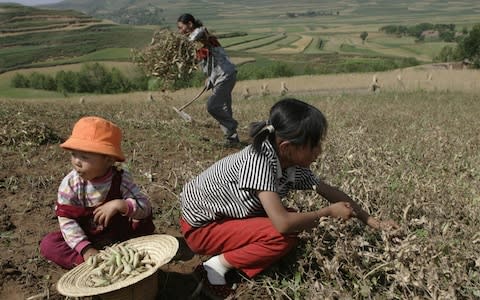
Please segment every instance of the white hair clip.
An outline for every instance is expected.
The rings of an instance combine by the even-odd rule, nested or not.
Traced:
[[[270,125],[265,126],[265,130],[266,129],[270,132],[268,133],[273,133],[275,131],[275,127],[274,129],[273,125],[270,124]]]

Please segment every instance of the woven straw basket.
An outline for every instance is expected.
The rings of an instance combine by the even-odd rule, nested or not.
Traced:
[[[137,276],[113,283],[107,286],[97,287],[91,287],[86,284],[88,278],[93,267],[84,262],[62,276],[57,283],[57,289],[60,294],[71,297],[84,297],[97,295],[104,300],[146,300],[155,299],[158,289],[158,279],[157,272],[160,267],[170,261],[175,255],[178,249],[178,241],[174,236],[155,234],[127,240],[121,244],[126,245],[141,251],[146,251],[155,263],[153,267],[147,271],[142,273]]]
[[[140,281],[127,287],[111,292],[105,294],[99,295],[102,300],[154,300],[156,297],[158,289],[158,280],[157,271],[155,273]]]

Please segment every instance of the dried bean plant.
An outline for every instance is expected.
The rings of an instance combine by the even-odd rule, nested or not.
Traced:
[[[29,119],[27,115],[18,114],[0,119],[0,145],[15,148],[15,149],[33,147],[46,144],[59,142],[60,138],[56,132],[50,127],[41,121]]]
[[[142,49],[133,49],[133,61],[144,70],[144,72],[148,75],[160,78],[164,83],[164,88],[172,88],[176,81],[185,81],[191,78],[194,70],[196,69],[196,44],[188,40],[186,36],[165,29],[155,32],[150,45]]]
[[[93,287],[97,287],[104,286],[136,276],[152,268],[155,264],[147,252],[137,250],[126,245],[118,244],[107,248],[94,256],[90,256],[86,263],[92,268],[90,274],[88,284]]]

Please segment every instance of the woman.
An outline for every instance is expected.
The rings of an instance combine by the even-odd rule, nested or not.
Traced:
[[[197,51],[197,57],[202,67],[203,72],[207,76],[206,83],[207,89],[213,89],[213,93],[209,98],[207,104],[207,111],[218,121],[226,139],[225,146],[236,146],[240,143],[237,131],[238,122],[233,118],[232,105],[232,96],[231,94],[236,82],[236,68],[227,55],[215,36],[209,34],[208,30],[203,26],[202,22],[196,19],[190,14],[183,14],[178,18],[177,23],[178,31],[182,34],[189,35],[189,39],[193,42],[198,42],[200,47]]]

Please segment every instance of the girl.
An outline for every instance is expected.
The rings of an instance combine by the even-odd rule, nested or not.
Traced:
[[[182,34],[188,34],[191,41],[200,43],[200,47],[197,51],[197,58],[200,62],[203,72],[207,76],[206,83],[207,89],[213,88],[213,93],[209,98],[207,104],[207,111],[218,121],[226,139],[225,146],[236,146],[240,143],[237,131],[238,122],[233,118],[232,105],[232,96],[231,94],[236,82],[236,70],[235,66],[228,57],[215,36],[209,34],[208,30],[203,26],[202,22],[196,19],[190,14],[183,14],[178,18],[177,23],[178,31]]]
[[[75,124],[71,136],[60,146],[71,152],[71,162],[73,169],[62,181],[58,191],[58,197],[55,209],[60,227],[60,231],[47,234],[40,243],[40,252],[44,257],[66,269],[70,269],[86,260],[89,256],[97,254],[99,249],[111,244],[129,239],[137,236],[151,234],[154,230],[151,205],[146,196],[142,194],[129,173],[124,170],[119,170],[113,165],[116,161],[121,162],[125,160],[121,147],[121,131],[116,125],[104,119],[97,117],[84,117]]]
[[[225,279],[226,272],[232,268],[240,270],[251,279],[287,253],[296,244],[298,232],[315,227],[321,217],[329,216],[346,220],[354,216],[373,228],[380,229],[398,226],[392,221],[383,222],[370,216],[346,194],[320,180],[309,168],[321,152],[321,144],[327,132],[327,123],[323,114],[313,106],[295,99],[285,99],[278,102],[272,107],[268,121],[252,123],[250,133],[253,138],[253,144],[236,153],[222,159],[185,185],[180,197],[182,210],[181,229],[188,245],[194,252],[213,256],[195,270],[194,275],[203,281],[203,289],[208,294],[226,298],[232,291]],[[287,209],[282,205],[281,198],[285,197],[290,190],[301,190],[315,188],[318,193],[330,201],[331,205],[316,211],[298,213]]]

